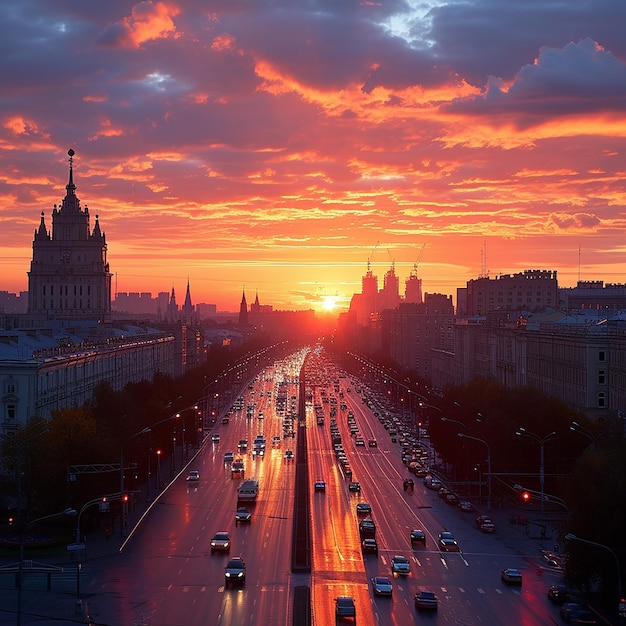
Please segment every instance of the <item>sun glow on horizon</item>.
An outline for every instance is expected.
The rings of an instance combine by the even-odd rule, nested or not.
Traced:
[[[333,312],[337,305],[338,299],[339,301],[339,296],[323,296],[321,304],[322,310],[325,312]]]

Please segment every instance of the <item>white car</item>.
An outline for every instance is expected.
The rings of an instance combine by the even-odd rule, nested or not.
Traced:
[[[199,471],[195,470],[190,470],[186,478],[187,482],[195,482],[199,481],[200,478]]]
[[[220,441],[220,437],[219,433],[214,433],[211,438],[212,442],[217,443],[221,442]]]

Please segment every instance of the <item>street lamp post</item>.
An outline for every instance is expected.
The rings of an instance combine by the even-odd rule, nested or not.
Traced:
[[[161,451],[159,448],[157,451],[156,449],[157,459],[156,480],[157,489],[159,489],[160,491],[161,485],[161,474],[160,467]]]
[[[542,437],[532,432],[528,431],[525,428],[521,427],[516,431],[516,435],[529,437],[540,444],[540,465],[539,474],[540,484],[541,516],[542,514],[543,531],[544,537],[546,531],[544,498],[545,476],[544,451],[544,444],[557,434],[553,431]]]
[[[622,599],[622,588],[620,568],[620,564],[616,554],[609,546],[596,542],[578,537],[578,536],[572,533],[567,533],[564,538],[568,541],[575,541],[601,548],[607,550],[613,556],[616,565],[617,579],[617,591],[618,607],[620,606]],[[620,621],[619,624],[624,622],[621,615],[619,617]]]
[[[132,435],[122,444],[120,456],[120,493],[123,494],[125,493],[125,478],[124,455],[124,450],[126,446],[131,440],[140,435],[150,433],[151,429],[147,427]],[[124,525],[122,522],[121,527],[121,532],[123,537],[125,530]]]
[[[492,477],[491,458],[490,447],[487,441],[476,437],[470,436],[464,433],[457,433],[457,437],[473,440],[482,443],[486,446],[487,450],[488,479],[488,493],[487,510],[491,510],[492,498]]]
[[[181,455],[182,463],[184,466],[185,456],[185,419],[186,418],[182,417],[181,424],[181,435],[182,439],[181,444]],[[176,419],[181,418],[181,413],[176,413]]]

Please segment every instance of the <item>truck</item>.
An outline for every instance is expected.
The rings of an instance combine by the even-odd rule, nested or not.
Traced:
[[[258,496],[259,486],[259,481],[255,478],[243,480],[243,482],[237,490],[237,498],[238,502],[255,502]]]

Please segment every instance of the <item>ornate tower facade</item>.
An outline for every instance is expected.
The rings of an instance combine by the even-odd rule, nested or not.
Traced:
[[[40,224],[34,234],[32,259],[28,276],[29,291],[28,312],[34,314],[44,314],[51,318],[66,319],[95,319],[108,322],[111,312],[111,275],[107,258],[107,247],[104,233],[100,229],[97,214],[91,231],[88,206],[82,209],[73,179],[73,163],[74,149],[67,152],[69,156],[69,179],[66,189],[66,195],[60,207],[53,206],[51,232],[47,230],[42,211]]]

